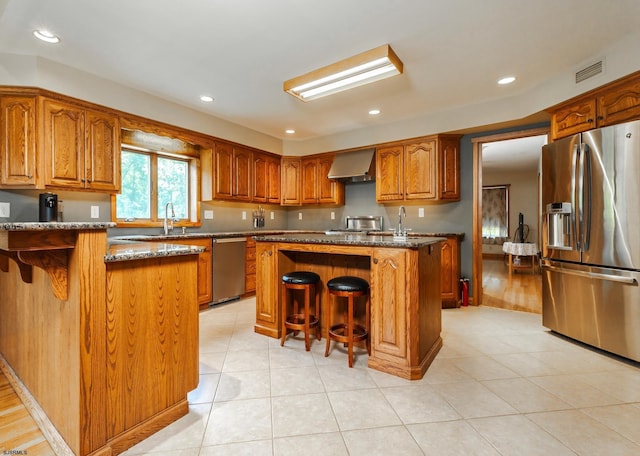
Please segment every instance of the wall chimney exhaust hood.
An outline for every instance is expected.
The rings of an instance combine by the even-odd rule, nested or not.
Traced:
[[[375,149],[366,149],[357,151],[341,153],[336,154],[330,170],[327,178],[340,180],[346,182],[360,182],[371,181],[375,179]]]

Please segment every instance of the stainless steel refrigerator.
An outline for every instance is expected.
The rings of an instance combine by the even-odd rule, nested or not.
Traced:
[[[543,218],[542,241],[542,272],[543,326],[569,337],[633,360],[640,360],[640,121],[628,123],[597,129],[559,140],[543,147],[542,156],[541,185]]]

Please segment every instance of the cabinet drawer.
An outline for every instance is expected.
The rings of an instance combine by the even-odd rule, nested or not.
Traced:
[[[245,257],[246,261],[255,261],[256,257],[256,253],[255,246],[253,247],[248,247],[248,245],[245,251]]]
[[[246,262],[245,265],[245,272],[247,275],[251,274],[255,274],[256,270],[256,262],[254,261],[250,262]]]
[[[246,275],[245,280],[245,292],[254,292],[256,289],[256,274],[254,273],[255,274],[250,274]]]

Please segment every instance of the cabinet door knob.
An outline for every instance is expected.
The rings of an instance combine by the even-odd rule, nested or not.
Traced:
[[[377,258],[373,258],[373,260],[372,260],[374,264],[378,264],[378,260]]]

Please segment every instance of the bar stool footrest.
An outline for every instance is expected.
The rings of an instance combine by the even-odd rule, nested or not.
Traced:
[[[305,314],[291,314],[286,317],[285,323],[285,327],[291,329],[300,330],[304,330],[305,324]],[[309,327],[312,328],[318,326],[320,320],[313,314],[309,316]]]
[[[348,343],[352,341],[357,342],[367,339],[368,333],[364,327],[360,325],[354,325],[353,332],[353,339],[349,339],[346,334],[347,330],[347,324],[340,324],[332,325],[329,329],[329,338],[338,342],[344,343]]]

